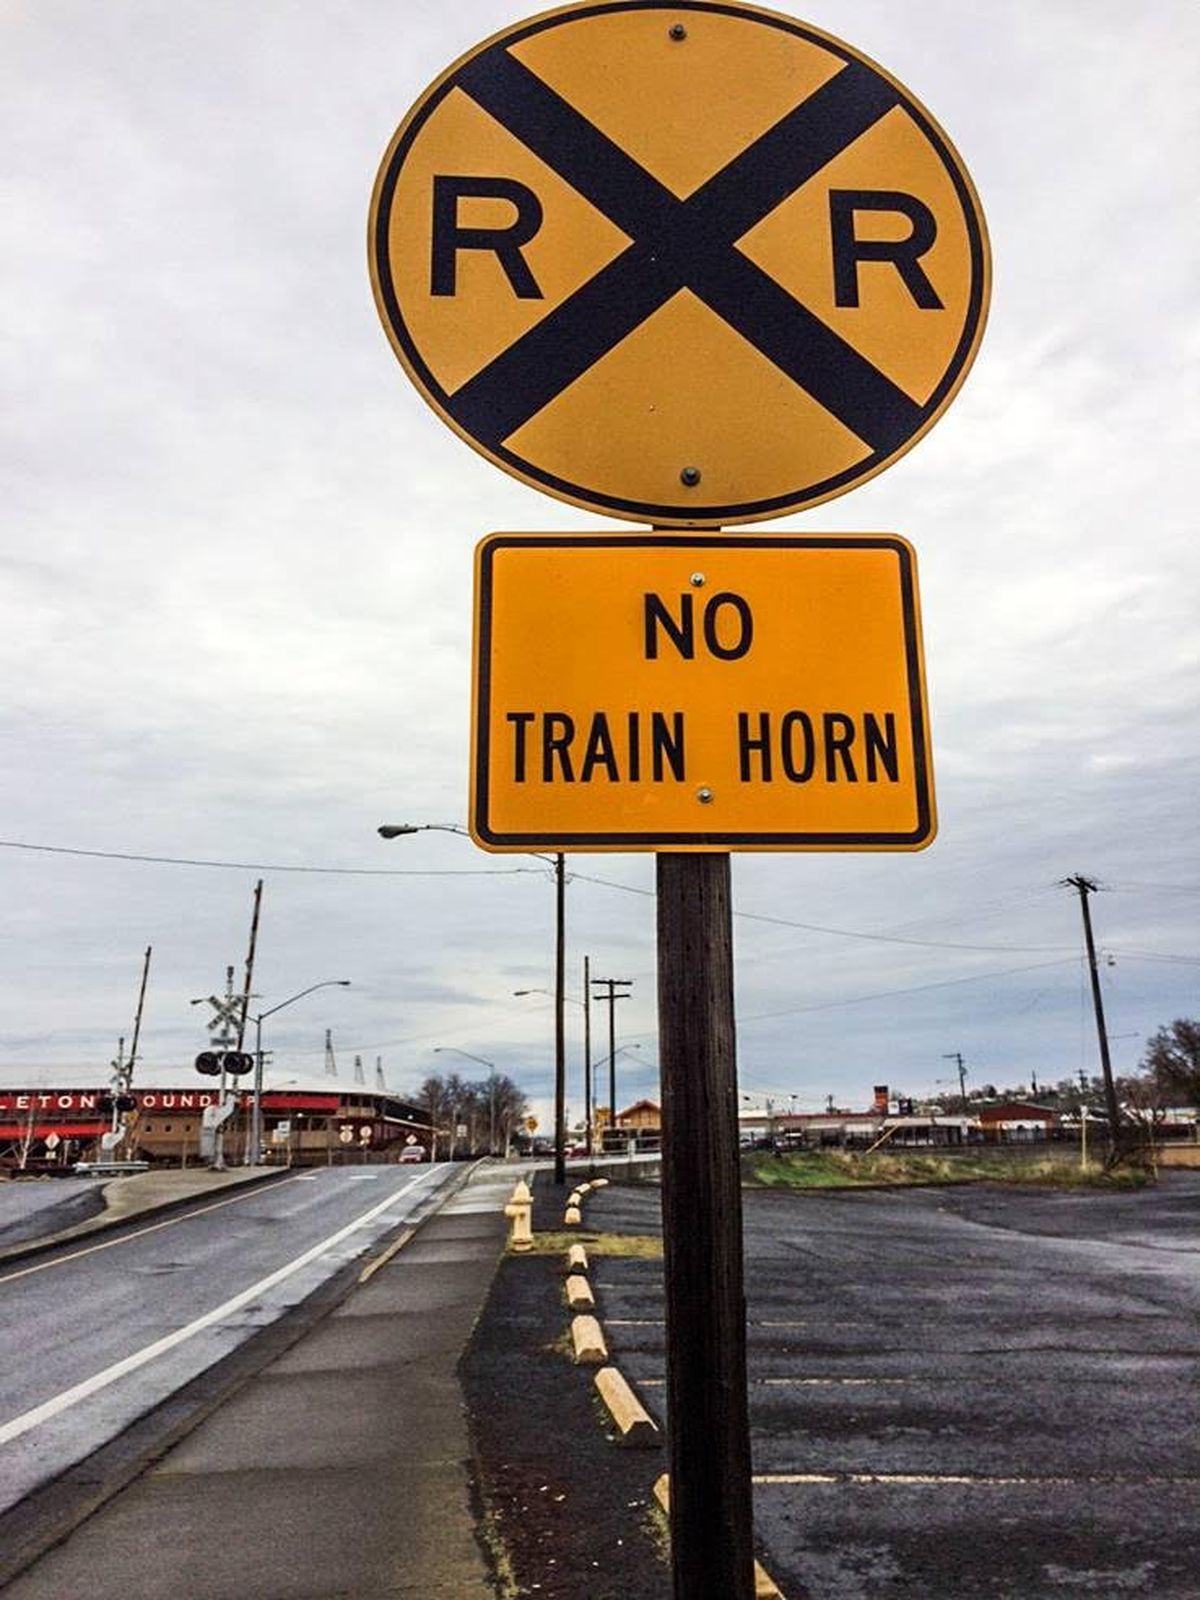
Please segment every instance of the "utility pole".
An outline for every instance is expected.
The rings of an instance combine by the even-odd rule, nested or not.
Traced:
[[[116,1136],[119,1126],[120,1137],[113,1140],[115,1149],[129,1137],[129,1116],[134,1107],[131,1091],[133,1070],[136,1063],[152,949],[148,945],[145,952],[130,1052],[127,1061],[122,1061],[124,1039],[119,1042],[117,1060],[112,1063],[114,1073],[112,1082],[114,1103],[112,1131]]]
[[[1117,1164],[1123,1153],[1123,1143],[1119,1109],[1112,1072],[1088,898],[1090,894],[1097,891],[1097,884],[1080,873],[1062,880],[1062,886],[1076,889],[1079,894],[1099,1046],[1110,1140],[1109,1165]]]
[[[965,1114],[967,1105],[965,1086],[966,1071],[963,1057],[961,1052],[955,1052],[943,1053],[943,1059],[950,1059],[956,1062],[960,1088],[961,1111]]]
[[[598,990],[607,990],[609,1026],[609,1074],[610,1128],[615,1135],[616,1125],[615,1031],[615,1001],[629,997],[628,992],[632,985],[632,980],[620,980],[612,978],[598,978],[590,981]]]
[[[662,1206],[666,1302],[668,1430],[673,1577],[676,1600],[749,1600],[754,1593],[750,1445],[746,1376],[746,1341],[733,982],[730,855],[658,853],[658,1003],[663,1122]]]

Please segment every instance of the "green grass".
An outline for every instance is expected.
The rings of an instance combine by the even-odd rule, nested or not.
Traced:
[[[583,1244],[590,1256],[617,1256],[650,1258],[662,1256],[662,1240],[657,1236],[629,1235],[593,1232],[580,1229],[561,1232],[534,1232],[531,1251],[523,1253],[546,1255],[566,1254],[571,1244]]]
[[[816,1189],[992,1182],[1062,1187],[1139,1187],[1150,1181],[1150,1173],[1136,1166],[1108,1174],[1095,1164],[1082,1171],[1075,1153],[1015,1155],[1008,1151],[970,1150],[959,1153],[880,1151],[869,1153],[833,1151],[798,1151],[779,1156],[764,1152],[747,1153],[742,1159],[743,1182],[749,1186]]]

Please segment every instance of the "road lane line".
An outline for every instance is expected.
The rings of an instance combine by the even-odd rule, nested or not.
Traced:
[[[275,1271],[185,1326],[139,1350],[0,1427],[0,1445],[4,1445],[108,1386],[230,1315],[269,1289],[290,1277],[331,1248],[350,1236],[366,1221],[380,1215],[400,1200],[421,1180],[418,1176],[364,1214]]]
[[[373,1258],[360,1272],[358,1282],[360,1286],[368,1282],[374,1274],[391,1260],[413,1238],[415,1230],[407,1227],[381,1254]]]
[[[243,1192],[126,1233],[118,1237],[87,1246],[62,1256],[0,1276],[0,1286],[50,1268],[63,1265],[93,1253],[120,1245],[167,1227],[175,1225],[211,1211],[249,1198],[257,1191],[257,1185],[252,1185]],[[304,1179],[291,1178],[283,1180],[279,1187]]]

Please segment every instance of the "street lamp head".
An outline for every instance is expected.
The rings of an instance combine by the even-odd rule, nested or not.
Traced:
[[[404,835],[412,834],[420,830],[416,825],[408,824],[396,824],[394,825],[380,825],[377,830],[378,834],[385,839],[392,839]]]

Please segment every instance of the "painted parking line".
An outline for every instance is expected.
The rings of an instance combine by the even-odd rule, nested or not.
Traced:
[[[755,1486],[813,1486],[948,1487],[1000,1488],[1023,1487],[1039,1488],[1091,1486],[1114,1487],[1188,1487],[1200,1484],[1200,1474],[1130,1475],[1087,1474],[1077,1476],[1055,1475],[924,1474],[834,1472],[778,1473],[754,1474],[752,1480]]]
[[[415,1178],[368,1211],[273,1272],[191,1322],[104,1369],[0,1427],[0,1446],[8,1443],[185,1342],[212,1325],[221,1321],[268,1290],[289,1278],[405,1197],[419,1180]]]
[[[918,1380],[905,1377],[801,1377],[797,1376],[775,1377],[752,1377],[748,1378],[748,1388],[765,1387],[885,1387],[910,1385]],[[665,1387],[666,1378],[638,1378],[639,1387]],[[606,1325],[611,1326],[611,1322],[606,1321]]]

